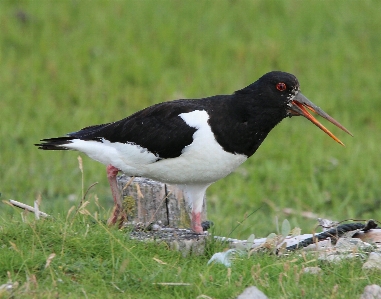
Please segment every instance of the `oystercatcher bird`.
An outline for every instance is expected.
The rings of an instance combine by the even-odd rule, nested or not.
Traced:
[[[294,75],[276,70],[266,74],[250,85],[229,95],[218,95],[196,100],[184,99],[160,103],[141,110],[124,119],[114,122],[86,127],[64,137],[42,139],[40,144],[35,144],[42,150],[77,150],[102,163],[107,166],[107,175],[115,204],[114,211],[108,222],[115,225],[119,218],[123,221],[121,196],[117,187],[116,176],[120,170],[130,176],[141,176],[166,183],[179,185],[183,190],[188,202],[192,206],[191,225],[194,232],[198,234],[204,233],[200,222],[203,199],[207,188],[214,182],[228,175],[249,157],[253,155],[271,130],[285,118],[300,115],[305,117],[339,143],[344,144],[313,117],[308,110],[315,112],[352,136],[347,129],[310,101],[300,91],[299,82]]]

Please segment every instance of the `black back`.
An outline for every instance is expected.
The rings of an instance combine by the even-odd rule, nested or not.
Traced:
[[[196,102],[191,100],[177,100],[179,101],[166,102],[154,105],[140,111],[126,118],[116,122],[106,124],[87,127],[77,132],[71,133],[68,136],[85,140],[99,140],[103,138],[109,140],[110,142],[133,143],[147,149],[156,155],[161,158],[173,158],[179,156],[185,146],[191,144],[193,140],[192,136],[196,129],[188,126],[178,115],[182,113],[190,112],[195,109]]]

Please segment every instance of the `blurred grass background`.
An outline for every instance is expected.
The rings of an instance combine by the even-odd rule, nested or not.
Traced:
[[[61,136],[89,125],[119,120],[138,110],[155,103],[180,98],[194,98],[229,93],[248,85],[268,71],[281,70],[293,73],[299,78],[303,94],[343,124],[355,135],[354,139],[333,126],[327,125],[347,146],[341,147],[304,118],[286,119],[272,131],[257,153],[233,174],[208,188],[208,218],[216,224],[216,233],[226,235],[251,212],[259,209],[238,227],[231,236],[245,238],[251,233],[262,236],[275,231],[274,217],[289,219],[292,225],[301,227],[304,232],[310,232],[316,224],[316,220],[303,218],[299,212],[308,211],[337,220],[349,218],[381,218],[380,150],[381,70],[381,2],[376,1],[161,1],[0,1],[0,199],[15,199],[31,205],[39,193],[43,200],[42,210],[52,214],[64,214],[81,197],[81,176],[75,152],[43,152],[32,146],[42,138]],[[104,166],[84,156],[85,186],[99,182],[91,191],[90,200],[97,194],[106,209],[111,208],[112,201]],[[17,212],[4,205],[0,209],[2,221],[18,216]],[[282,210],[289,207],[295,209],[296,214],[286,215]]]

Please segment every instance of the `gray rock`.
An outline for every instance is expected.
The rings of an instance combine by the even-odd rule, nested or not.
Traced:
[[[235,299],[267,299],[268,297],[256,287],[254,286],[252,286],[247,288]]]
[[[344,252],[353,252],[364,251],[368,251],[368,252],[373,250],[373,246],[371,244],[364,242],[361,240],[357,238],[342,238],[344,237],[340,238],[336,244],[335,249],[336,247],[337,251]]]
[[[362,269],[365,270],[381,270],[381,253],[371,252],[367,261],[363,264]]]
[[[361,255],[355,253],[343,254],[342,253],[340,254],[337,252],[331,252],[329,253],[324,253],[320,254],[318,258],[319,260],[328,262],[333,263],[339,263],[345,260],[353,259]]]
[[[361,296],[360,299],[381,299],[381,287],[378,285],[372,284],[374,285],[369,285],[364,288],[364,292]]]

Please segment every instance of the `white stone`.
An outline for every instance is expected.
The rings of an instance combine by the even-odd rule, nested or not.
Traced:
[[[247,288],[235,299],[267,299],[268,297],[256,287],[254,286],[252,286]]]

